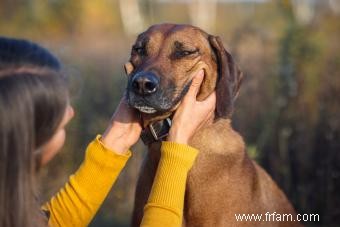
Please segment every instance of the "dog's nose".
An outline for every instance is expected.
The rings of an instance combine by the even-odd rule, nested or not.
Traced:
[[[146,95],[151,94],[156,92],[159,84],[159,80],[158,80],[157,76],[152,73],[148,72],[149,73],[143,73],[136,75],[133,79],[132,83],[132,87],[133,91],[137,93],[142,95]]]

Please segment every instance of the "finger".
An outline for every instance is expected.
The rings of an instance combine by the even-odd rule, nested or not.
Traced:
[[[125,104],[128,105],[127,92],[125,91],[120,101],[120,102]]]
[[[201,122],[196,130],[197,131],[211,119],[214,114],[214,111],[209,111],[211,112],[208,112],[206,116]]]
[[[211,94],[205,99],[201,101],[199,101],[200,105],[206,105],[211,106],[209,105],[214,106],[215,106],[216,102],[216,93],[215,91]]]
[[[139,111],[135,109],[133,109],[130,107],[128,107],[132,109],[131,112],[132,110],[132,114],[135,122],[137,122],[141,127],[142,125],[142,120],[141,115]]]
[[[211,118],[214,114],[215,112],[213,108],[207,115],[206,121],[207,120],[211,119]]]
[[[202,70],[200,70],[194,77],[192,81],[191,85],[189,89],[188,94],[190,97],[194,97],[196,100],[196,97],[200,89],[200,87],[203,81],[204,75],[204,71]]]
[[[119,103],[113,115],[113,120],[120,120],[122,119],[133,115],[133,110],[129,105],[127,100],[126,95],[122,95],[124,96],[121,98]]]

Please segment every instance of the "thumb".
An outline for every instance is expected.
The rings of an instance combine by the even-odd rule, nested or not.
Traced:
[[[196,100],[196,97],[200,89],[200,87],[203,81],[204,76],[204,72],[205,71],[201,70],[193,77],[193,79],[188,92],[188,95],[194,97]]]
[[[209,95],[206,99],[200,102],[199,102],[202,107],[207,110],[214,110],[216,107],[216,92],[213,92],[213,93]]]

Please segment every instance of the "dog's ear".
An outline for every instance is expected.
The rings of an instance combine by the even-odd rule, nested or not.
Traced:
[[[230,53],[226,51],[220,38],[215,36],[209,35],[208,39],[213,50],[216,56],[217,65],[218,71],[218,77],[216,83],[216,118],[228,118],[232,116],[234,102],[238,94],[240,86],[242,81],[243,75],[234,61]]]
[[[129,75],[134,69],[134,67],[131,62],[126,62],[128,63],[125,63],[124,67],[126,75]]]

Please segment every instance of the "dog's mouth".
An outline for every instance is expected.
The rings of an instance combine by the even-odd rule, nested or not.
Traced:
[[[160,114],[164,112],[168,111],[170,104],[167,100],[160,103],[156,97],[145,97],[137,95],[130,91],[129,90],[127,98],[128,102],[128,103],[132,108],[136,109],[140,112],[146,114]]]
[[[127,97],[128,102],[130,106],[145,114],[161,115],[172,112],[176,110],[180,102],[183,98],[187,92],[192,82],[190,81],[181,89],[170,88],[162,90],[152,95],[148,96],[141,96],[136,94],[128,88]]]
[[[143,113],[150,114],[156,113],[158,111],[154,108],[149,106],[141,105],[137,105],[133,106],[133,107]]]

